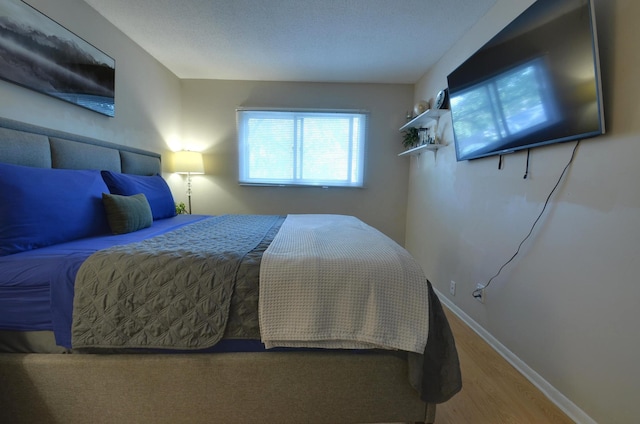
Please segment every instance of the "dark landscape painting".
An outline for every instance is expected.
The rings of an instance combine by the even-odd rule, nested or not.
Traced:
[[[114,92],[115,82],[115,60],[20,0],[0,0],[0,78],[81,106],[111,117],[115,114]]]

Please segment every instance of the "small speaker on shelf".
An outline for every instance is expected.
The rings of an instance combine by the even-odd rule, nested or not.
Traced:
[[[439,92],[436,96],[434,103],[434,109],[447,109],[449,106],[449,100],[448,89],[444,89]]]

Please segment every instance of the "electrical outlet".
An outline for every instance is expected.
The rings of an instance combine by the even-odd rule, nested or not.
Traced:
[[[477,283],[476,285],[476,289],[474,292],[474,297],[480,302],[484,304],[485,302],[485,287],[486,286],[481,283]]]
[[[449,290],[451,295],[454,296],[455,296],[456,288],[456,282],[452,280],[450,283],[450,288]]]

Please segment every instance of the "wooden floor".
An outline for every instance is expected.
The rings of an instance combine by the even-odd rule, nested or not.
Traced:
[[[449,401],[437,406],[436,424],[497,424],[504,423],[531,424],[552,423],[569,424],[574,423],[551,402],[534,386],[496,352],[481,338],[455,315],[445,308],[455,338],[461,365],[463,381],[463,389]]]

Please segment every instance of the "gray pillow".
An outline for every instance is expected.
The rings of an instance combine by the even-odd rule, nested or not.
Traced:
[[[113,234],[123,234],[133,232],[151,226],[153,221],[151,209],[148,201],[145,195],[141,193],[129,196],[118,195],[103,193],[102,198],[110,228]]]

